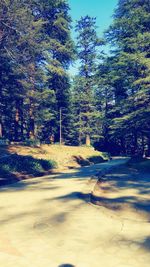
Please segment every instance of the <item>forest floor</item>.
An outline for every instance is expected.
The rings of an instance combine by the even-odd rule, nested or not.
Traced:
[[[130,173],[124,173],[122,164],[126,163],[127,159],[115,159],[105,163],[79,168],[65,170],[59,173],[34,179],[24,180],[10,186],[6,187],[0,189],[0,206],[1,210],[0,215],[0,266],[11,267],[29,267],[33,266],[40,267],[143,267],[149,267],[150,257],[150,225],[148,203],[149,178],[139,176],[139,181],[134,178],[128,181],[126,177],[130,177]],[[90,203],[94,200],[93,193],[97,179],[96,175],[98,172],[103,180],[106,177],[110,179],[112,184],[105,184],[105,188],[111,186],[113,190],[106,191],[105,198],[112,198],[116,199],[116,207],[102,205],[96,206]],[[120,204],[121,197],[126,207],[123,212],[117,205],[117,200]],[[136,204],[136,208],[131,212],[127,202]],[[141,199],[146,198],[144,203],[140,204]],[[138,197],[132,196],[134,194],[139,195]],[[120,192],[125,190],[125,194]],[[104,199],[104,191],[102,195]]]

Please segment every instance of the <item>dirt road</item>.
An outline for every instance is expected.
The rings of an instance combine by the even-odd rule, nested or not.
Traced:
[[[89,195],[95,183],[94,179],[89,179],[98,171],[110,168],[115,165],[119,165],[125,161],[120,159],[97,165],[69,171],[64,173],[20,182],[9,187],[1,188],[0,193],[0,266],[7,267],[58,267],[62,266],[89,267],[149,267],[150,259],[150,223],[145,221],[128,218],[123,218],[103,207],[97,207],[88,203],[89,199]]]

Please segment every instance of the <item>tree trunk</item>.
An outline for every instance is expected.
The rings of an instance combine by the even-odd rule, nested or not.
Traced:
[[[138,154],[138,141],[137,134],[135,131],[133,134],[133,145],[132,154],[134,155]]]
[[[79,113],[79,133],[78,140],[79,146],[81,146],[82,140],[82,135],[81,122],[81,113]]]
[[[145,150],[145,139],[143,133],[141,137],[142,143],[142,145],[141,152],[144,159],[146,157]]]
[[[16,102],[16,106],[15,117],[15,141],[18,141],[19,135],[18,136],[19,126],[19,111],[17,103]]]
[[[20,112],[20,119],[21,123],[20,130],[21,134],[20,132],[21,136],[21,139],[23,142],[24,138],[24,120],[23,107],[23,103],[24,105],[23,100],[21,100],[20,103],[19,114]]]
[[[35,66],[34,64],[30,64],[29,69],[30,73],[31,77],[30,75],[31,89],[30,101],[29,114],[30,118],[29,125],[29,137],[31,140],[35,139],[35,118],[34,114],[35,108],[34,102],[35,86]]]
[[[89,134],[86,134],[86,146],[90,146],[91,145],[90,136]]]
[[[78,143],[80,147],[81,145],[81,132],[79,130]]]
[[[4,137],[3,136],[2,129],[2,123],[0,121],[0,138]]]
[[[126,154],[126,150],[124,137],[121,137],[120,140],[122,153],[125,154]]]
[[[147,155],[145,156],[150,156],[150,136],[148,139],[148,144]]]
[[[35,139],[35,128],[34,113],[34,106],[31,99],[30,100],[30,106],[29,113],[30,117],[29,128],[29,137],[31,140]]]

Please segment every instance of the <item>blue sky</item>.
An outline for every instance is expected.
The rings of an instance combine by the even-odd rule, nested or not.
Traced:
[[[97,19],[97,24],[98,28],[97,31],[99,36],[101,37],[104,31],[108,28],[112,21],[112,18],[113,12],[116,6],[117,6],[118,0],[68,0],[71,10],[72,11],[70,11],[73,22],[73,27],[75,24],[76,20],[79,20],[81,16],[90,15],[88,16],[96,17]],[[71,74],[75,74],[76,72],[76,66],[72,67],[71,66],[70,72]],[[74,31],[73,33],[73,37],[75,37]]]
[[[101,34],[110,24],[112,20],[112,18],[113,12],[116,6],[117,6],[118,0],[68,0],[71,10],[71,16],[73,20],[73,22],[80,19],[81,16],[89,15],[97,18],[97,25],[99,28],[99,33]]]

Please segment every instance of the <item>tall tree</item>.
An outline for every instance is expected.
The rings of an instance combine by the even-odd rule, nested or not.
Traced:
[[[80,19],[77,23],[76,28],[76,32],[78,32],[77,41],[77,45],[78,55],[80,62],[79,76],[78,80],[80,84],[79,86],[80,96],[80,113],[79,111],[80,130],[84,133],[85,137],[85,141],[86,145],[90,145],[90,140],[92,132],[91,131],[91,126],[93,122],[94,116],[93,108],[94,100],[94,88],[95,84],[94,79],[97,63],[98,57],[98,48],[104,43],[98,38],[96,30],[96,19],[89,16],[85,16]]]
[[[46,37],[45,38],[48,42],[47,50],[45,54],[46,62],[45,68],[46,68],[47,81],[47,85],[49,90],[53,91],[55,95],[56,103],[55,107],[57,112],[55,114],[55,129],[52,130],[55,136],[57,142],[59,138],[59,114],[61,109],[65,111],[65,118],[63,124],[63,135],[64,141],[68,141],[66,136],[69,136],[70,126],[69,128],[70,122],[70,83],[68,74],[67,70],[74,57],[74,44],[71,38],[71,18],[69,15],[69,6],[67,2],[63,0],[58,0],[54,1],[50,0],[46,1],[44,0],[39,2],[41,13],[42,18],[46,19],[46,23],[43,29]]]
[[[38,137],[41,141],[48,140],[54,133],[57,138],[59,130],[58,124],[59,111],[60,107],[65,107],[68,113],[66,117],[66,136],[69,123],[69,99],[70,89],[69,78],[67,74],[68,67],[73,57],[73,43],[70,36],[70,26],[71,20],[68,14],[69,10],[68,4],[63,0],[52,1],[42,0],[32,1],[22,0],[6,1],[2,0],[0,4],[0,57],[1,55],[0,70],[1,75],[0,80],[1,91],[0,94],[0,135],[11,140],[19,141],[27,138],[34,139]]]
[[[114,15],[114,20],[107,33],[106,36],[108,40],[115,48],[113,51],[113,58],[112,67],[110,68],[112,75],[112,84],[114,88],[115,99],[114,119],[111,127],[114,138],[116,136],[125,141],[126,151],[133,153],[141,153],[146,148],[143,148],[143,139],[147,139],[149,145],[149,121],[148,114],[150,114],[150,108],[149,103],[150,95],[149,91],[150,75],[150,55],[149,51],[150,45],[150,3],[146,0],[143,1],[139,0],[120,0]]]

